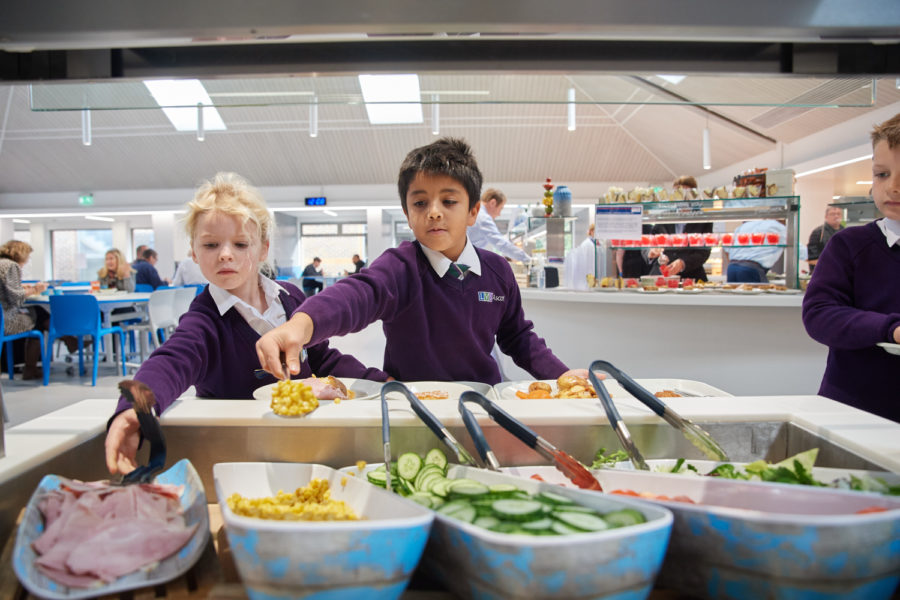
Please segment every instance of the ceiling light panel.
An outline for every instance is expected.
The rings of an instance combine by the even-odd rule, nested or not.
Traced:
[[[143,82],[155,100],[177,131],[196,131],[198,122],[197,115],[197,104],[203,104],[203,131],[225,130],[226,126],[203,85],[198,79],[190,80],[149,80]]]
[[[399,74],[397,75],[359,75],[358,78],[370,123],[374,125],[383,124],[409,124],[424,123],[421,105],[421,96],[418,76],[414,74]]]

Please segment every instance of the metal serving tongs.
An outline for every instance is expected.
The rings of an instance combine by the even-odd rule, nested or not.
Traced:
[[[384,384],[381,389],[382,433],[385,472],[387,477],[386,489],[391,491],[390,467],[391,461],[390,438],[390,429],[387,398],[387,394],[391,392],[401,392],[409,402],[413,411],[438,438],[449,448],[453,451],[457,458],[459,464],[469,464],[476,466],[481,466],[450,433],[446,428],[402,382],[392,381]]]
[[[598,490],[602,489],[595,477],[580,463],[572,456],[556,447],[530,429],[480,393],[473,391],[466,391],[460,397],[460,408],[464,402],[471,401],[479,405],[486,410],[491,419],[548,460],[552,461],[555,467],[580,488]]]
[[[122,477],[121,484],[126,485],[137,483],[150,483],[156,474],[164,468],[166,460],[166,444],[159,421],[155,416],[152,409],[156,402],[155,397],[151,389],[141,382],[132,380],[122,380],[118,386],[123,397],[133,405],[139,422],[141,436],[150,442],[150,452],[148,464],[140,466]]]
[[[488,469],[495,471],[500,471],[500,464],[492,450],[487,442],[482,429],[473,413],[465,406],[465,401],[480,403],[477,399],[466,396],[472,394],[481,395],[473,391],[466,391],[461,396],[458,405],[458,410],[462,418],[468,432],[473,441],[477,451],[482,461]]]
[[[599,360],[591,363],[589,370],[589,375],[600,396],[599,384],[594,373],[595,370],[604,371],[614,378],[627,391],[674,427],[682,432],[686,439],[711,459],[719,461],[729,461],[725,451],[708,433],[688,419],[681,416],[653,394],[630,377],[607,361]],[[604,388],[603,392],[608,402],[603,402],[611,421],[610,407],[618,418],[618,415]],[[620,441],[625,445],[618,427],[614,424],[617,434],[620,434]],[[628,433],[620,419],[618,421],[626,433]],[[631,456],[631,452],[626,445],[626,450]]]

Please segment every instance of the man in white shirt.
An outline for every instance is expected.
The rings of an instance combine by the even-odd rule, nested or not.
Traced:
[[[467,236],[474,246],[485,249],[494,248],[501,254],[511,259],[527,263],[531,258],[526,252],[511,242],[507,237],[500,233],[494,221],[501,213],[506,201],[506,197],[502,191],[492,188],[485,191],[482,196],[480,209],[475,223],[467,228]]]
[[[173,286],[197,285],[204,285],[208,283],[207,279],[203,275],[199,265],[193,260],[191,251],[189,250],[185,259],[179,262],[172,283]]]

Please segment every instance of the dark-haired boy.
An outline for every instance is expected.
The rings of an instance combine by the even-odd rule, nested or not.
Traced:
[[[383,370],[397,380],[477,381],[496,385],[501,379],[500,370],[490,354],[496,340],[501,350],[537,379],[554,379],[567,372],[567,368],[534,332],[532,323],[524,318],[518,286],[507,260],[493,253],[476,249],[467,239],[466,228],[474,223],[478,213],[482,176],[468,145],[461,140],[445,138],[409,152],[400,169],[398,184],[401,205],[416,239],[384,252],[363,271],[340,281],[305,302],[286,323],[263,336],[256,344],[261,366],[281,378],[279,352],[285,352],[287,366],[293,374],[299,367],[299,348],[338,335],[360,331],[372,322],[382,319],[386,342]]]

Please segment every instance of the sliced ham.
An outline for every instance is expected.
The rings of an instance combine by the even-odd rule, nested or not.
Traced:
[[[344,384],[332,376],[329,376],[324,378],[312,377],[303,380],[302,382],[312,388],[313,395],[320,400],[348,399],[348,394]]]
[[[43,574],[61,584],[71,587],[86,588],[110,582],[121,576],[161,561],[179,550],[196,531],[197,525],[186,527],[178,497],[182,486],[147,484],[118,487],[105,482],[87,483],[65,480],[59,490],[50,491],[37,503],[45,517],[45,530],[31,545],[40,556],[35,563]]]

